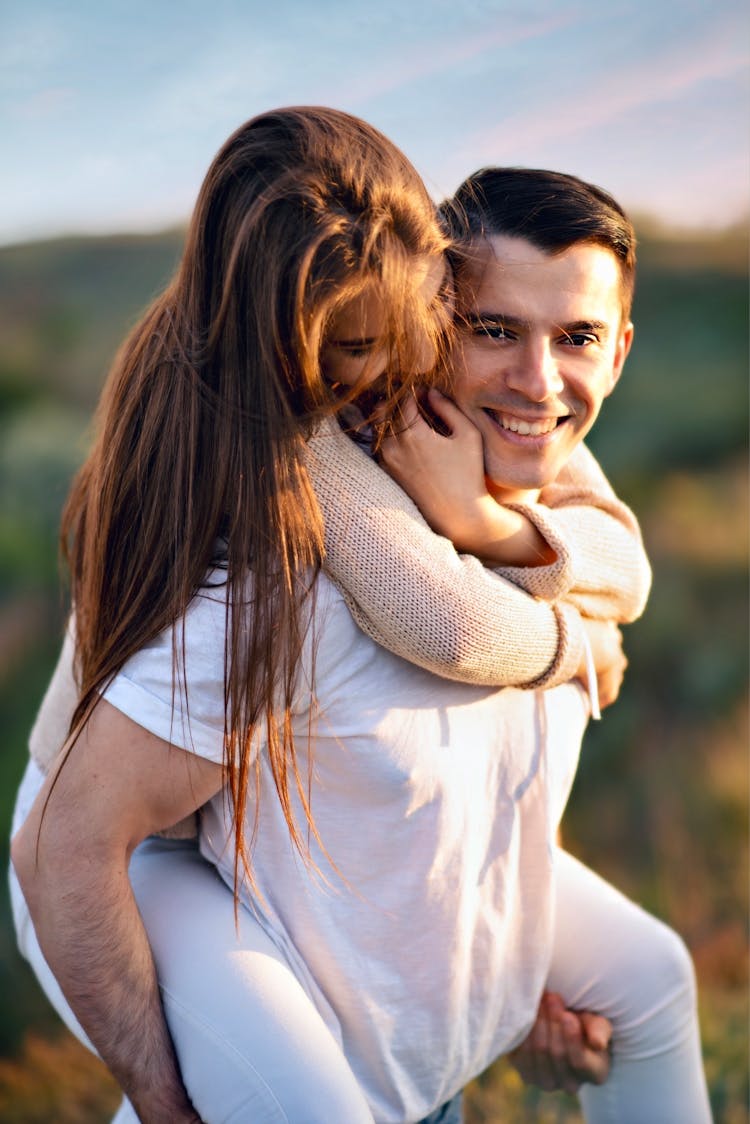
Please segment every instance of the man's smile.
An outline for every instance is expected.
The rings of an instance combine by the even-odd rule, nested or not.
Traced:
[[[493,423],[495,427],[505,432],[510,432],[523,436],[539,437],[548,435],[569,419],[570,415],[556,416],[535,419],[522,417],[489,407],[482,407],[482,411]]]

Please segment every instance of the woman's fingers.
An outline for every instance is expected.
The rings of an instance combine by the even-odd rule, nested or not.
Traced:
[[[436,388],[432,387],[427,392],[426,399],[428,408],[444,425],[451,434],[455,433],[456,427],[460,427],[462,423],[471,424],[465,416],[452,400]]]

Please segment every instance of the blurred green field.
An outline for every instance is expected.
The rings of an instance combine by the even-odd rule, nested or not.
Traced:
[[[568,848],[681,932],[694,954],[699,979],[706,1062],[716,1121],[737,1124],[750,1120],[748,1109],[748,478],[747,474],[748,342],[747,232],[743,229],[710,238],[669,239],[643,226],[635,309],[636,343],[624,377],[605,409],[590,442],[620,494],[639,513],[654,566],[655,586],[647,615],[625,635],[630,667],[621,699],[589,733],[564,828]],[[172,272],[183,236],[176,231],[153,237],[66,240],[0,249],[0,714],[5,744],[0,760],[0,862],[7,862],[7,833],[14,792],[25,763],[25,740],[58,648],[63,613],[56,559],[56,526],[70,476],[84,454],[91,413],[109,360],[127,328]],[[0,901],[0,1118],[6,1124],[96,1124],[107,1119],[118,1096],[100,1065],[62,1031],[15,950],[4,889]],[[467,1124],[581,1120],[573,1100],[523,1090],[512,1072],[500,1062],[467,1090]]]

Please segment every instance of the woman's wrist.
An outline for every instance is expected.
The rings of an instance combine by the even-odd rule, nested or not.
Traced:
[[[489,495],[478,499],[470,512],[466,512],[461,532],[453,538],[454,546],[463,553],[472,553],[486,562],[495,565],[520,566],[548,566],[556,560],[556,553],[532,521],[519,511],[509,509],[499,504]]]

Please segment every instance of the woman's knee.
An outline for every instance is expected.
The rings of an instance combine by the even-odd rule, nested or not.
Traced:
[[[680,935],[666,924],[648,914],[644,914],[641,929],[641,939],[635,941],[631,949],[632,969],[644,994],[650,996],[654,1004],[668,1000],[675,996],[681,995],[693,1002],[696,994],[695,972],[690,952]]]
[[[672,1050],[694,1032],[697,1024],[697,992],[694,965],[686,944],[676,932],[656,919],[650,918],[649,938],[634,950],[630,1009],[617,1022],[614,1039],[617,1051],[633,1058],[646,1058]]]
[[[662,939],[658,954],[658,970],[665,989],[683,993],[693,999],[696,995],[696,982],[694,966],[690,952],[681,936],[666,925],[662,925]]]
[[[695,1020],[696,990],[693,963],[684,942],[674,930],[641,908],[571,856],[560,851],[557,866],[558,901],[554,947],[549,983],[550,989],[559,991],[570,1006],[604,1013],[613,1023],[615,1037],[622,1045],[631,1042],[634,1049],[642,1049],[636,1042],[651,1041],[651,1027],[655,1037],[672,1035],[669,1024]]]

